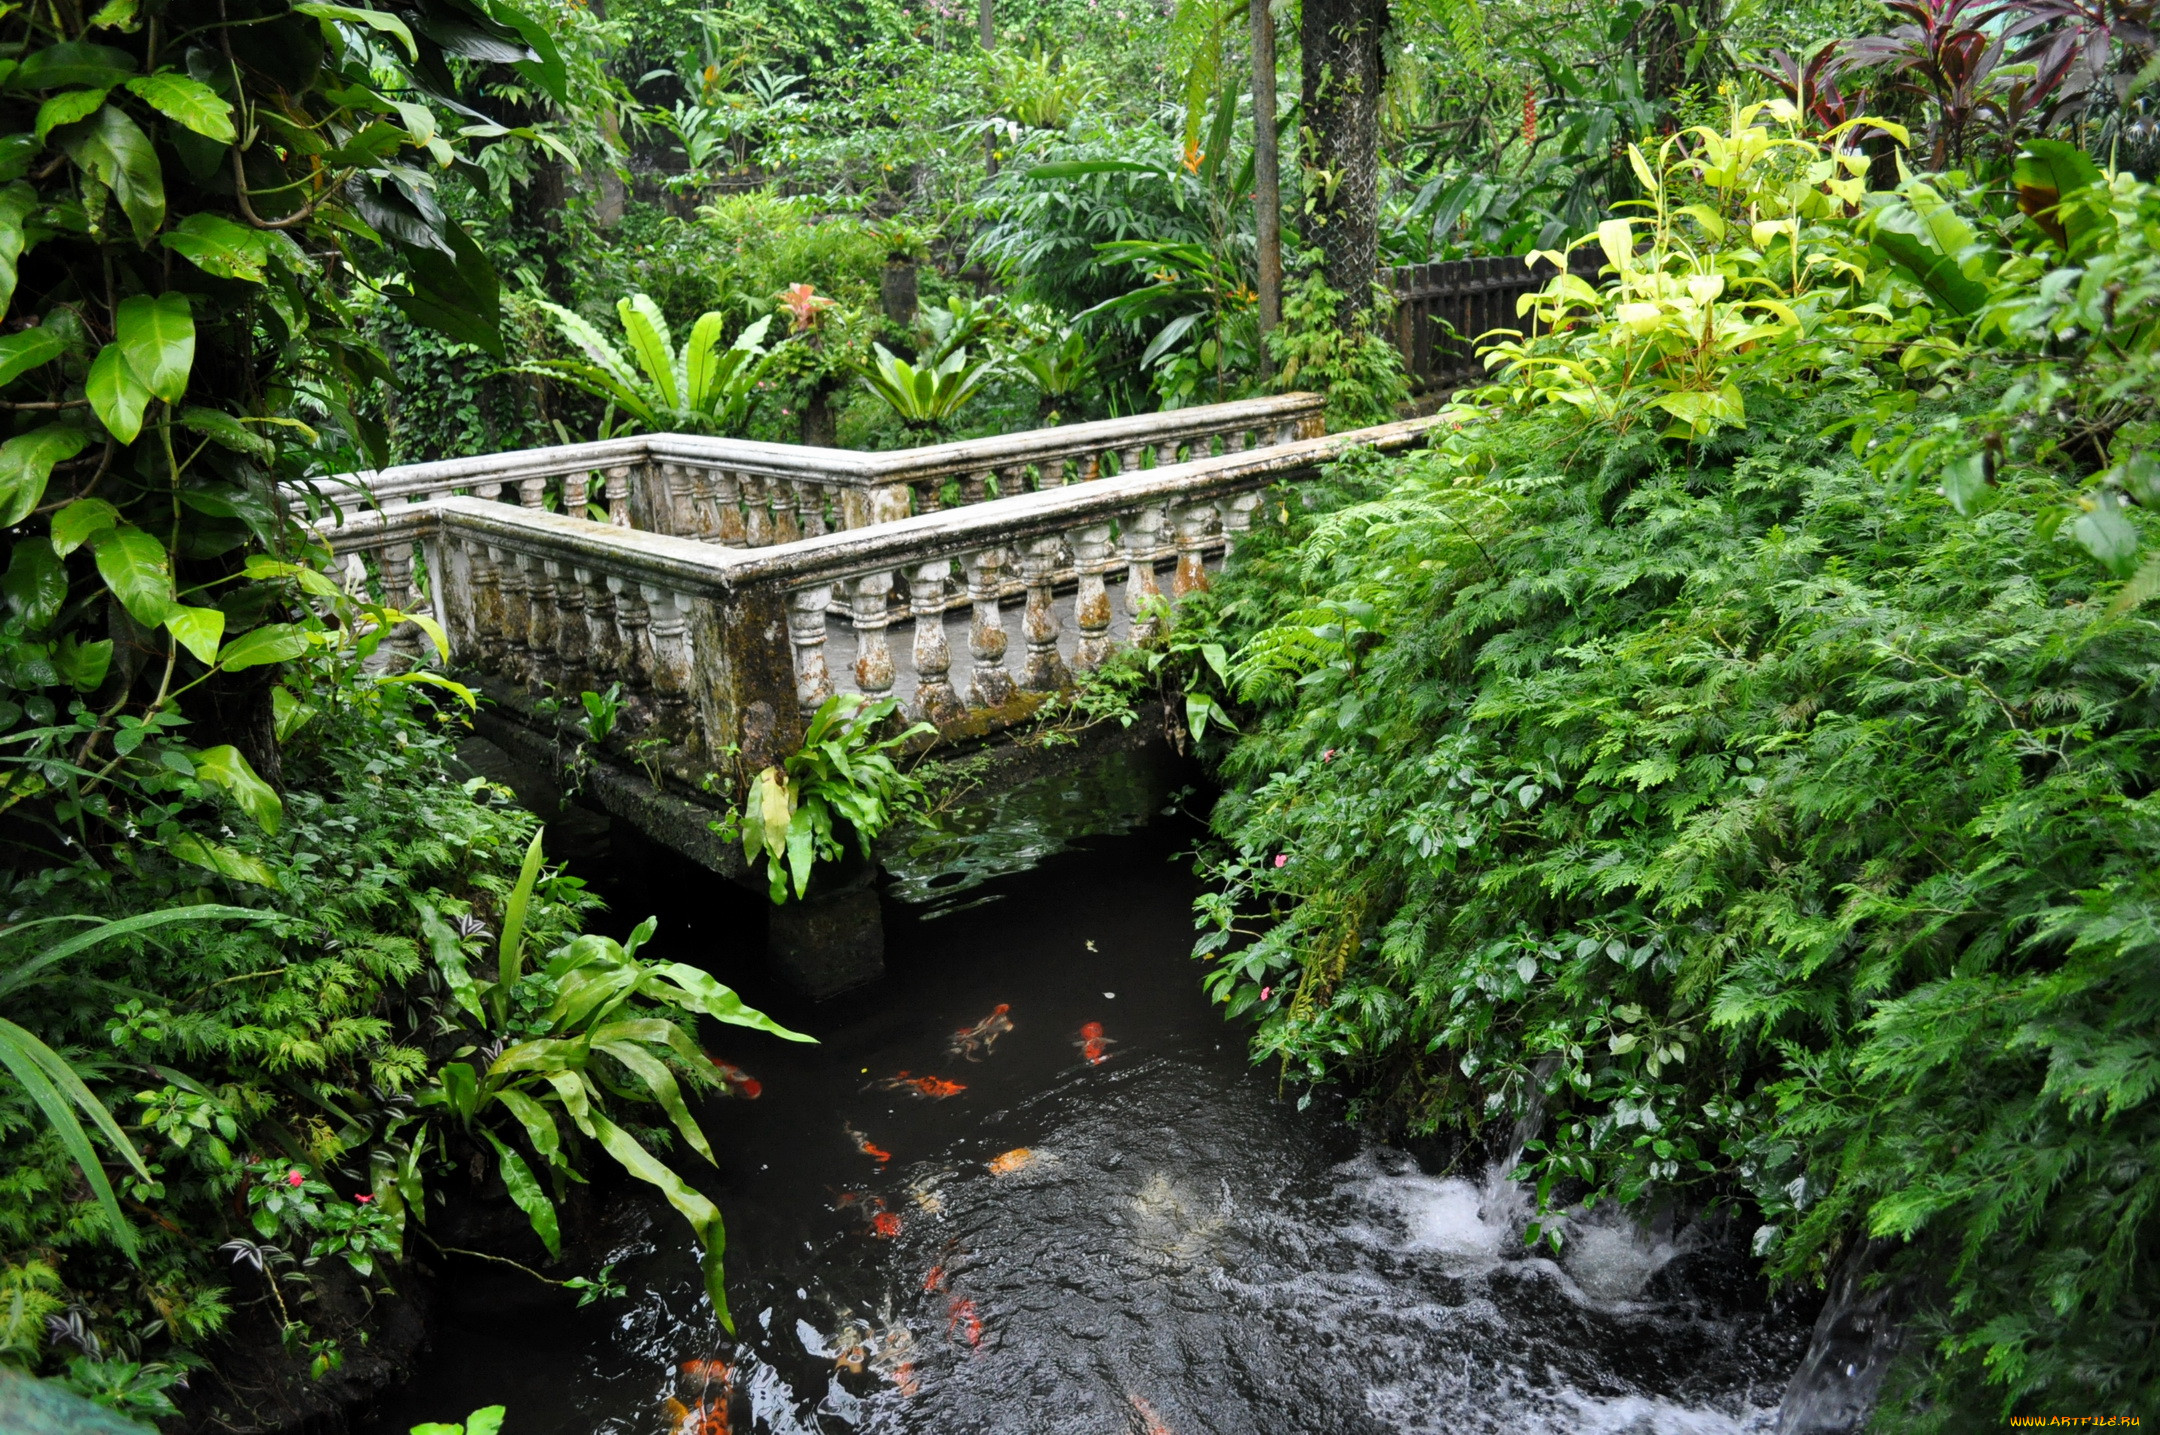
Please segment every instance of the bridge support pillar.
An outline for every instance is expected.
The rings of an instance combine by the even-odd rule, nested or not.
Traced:
[[[873,884],[875,866],[852,855],[849,862],[816,872],[805,897],[771,909],[768,920],[768,961],[778,976],[804,995],[820,1001],[878,980],[885,974],[884,937],[878,893]]]

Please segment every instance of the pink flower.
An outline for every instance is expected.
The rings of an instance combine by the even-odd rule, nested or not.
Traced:
[[[1287,854],[1277,854],[1274,859],[1274,866],[1279,869],[1286,865],[1289,859]]]
[[[363,1205],[372,1201],[372,1195],[363,1193],[361,1194],[356,1194],[354,1200],[358,1203]]]
[[[1335,754],[1335,749],[1327,749],[1323,756],[1323,762],[1330,762]]]
[[[296,1188],[303,1185],[305,1179],[301,1171],[297,1169],[290,1170],[286,1179],[286,1184],[290,1187]]]
[[[1272,986],[1264,986],[1261,993],[1261,1000],[1265,1001],[1270,999],[1272,994]]]

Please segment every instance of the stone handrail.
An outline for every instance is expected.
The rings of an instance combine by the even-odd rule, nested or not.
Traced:
[[[1318,434],[1323,400],[1315,394],[1288,394],[878,453],[669,433],[442,460],[311,480],[294,486],[296,500],[327,500],[338,505],[388,508],[461,494],[575,514],[601,502],[614,526],[678,535],[730,547],[762,547],[984,499],[1122,474],[1224,451],[1232,454]]]
[[[648,761],[690,787],[737,754],[759,765],[798,743],[806,715],[837,689],[879,698],[895,691],[896,666],[886,633],[895,622],[913,622],[907,711],[954,737],[981,734],[1015,720],[1109,654],[1113,639],[1112,583],[1122,583],[1128,636],[1144,635],[1160,615],[1157,604],[1206,586],[1208,557],[1226,554],[1253,522],[1269,485],[1307,477],[1351,448],[1401,449],[1417,443],[1438,418],[1424,418],[1078,483],[755,549],[737,549],[465,496],[356,515],[326,533],[335,551],[373,555],[387,604],[413,604],[415,560],[422,549],[434,609],[450,636],[457,667],[480,672],[497,695],[530,712],[540,698],[622,688],[618,743],[645,746]],[[969,608],[972,675],[963,693],[952,682],[945,613]],[[1007,669],[1001,603],[1024,595],[1018,674]],[[855,645],[855,662],[836,675],[825,654],[835,612]],[[1070,587],[1074,645],[1068,662],[1057,590]]]

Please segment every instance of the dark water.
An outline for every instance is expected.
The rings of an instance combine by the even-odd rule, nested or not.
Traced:
[[[381,1435],[499,1401],[509,1407],[508,1435],[663,1435],[704,1387],[682,1364],[717,1357],[731,1366],[727,1428],[737,1432],[1269,1432],[1601,1432],[1666,1435],[1768,1430],[1781,1388],[1806,1348],[1805,1322],[1761,1310],[1745,1287],[1743,1256],[1703,1232],[1578,1223],[1563,1262],[1523,1255],[1521,1194],[1480,1174],[1428,1175],[1407,1154],[1363,1145],[1323,1108],[1284,1100],[1203,998],[1189,951],[1192,825],[1173,817],[1055,851],[1075,812],[1122,829],[1156,798],[1097,779],[1050,781],[952,841],[923,845],[893,889],[928,901],[887,904],[890,976],[874,990],[809,1010],[791,1006],[755,976],[755,917],[684,868],[641,862],[616,891],[625,921],[656,908],[673,955],[707,963],[823,1043],[809,1048],[731,1031],[712,1049],[763,1083],[756,1101],[716,1102],[705,1115],[721,1169],[678,1165],[723,1206],[737,1341],[717,1331],[680,1223],[634,1188],[614,1193],[601,1220],[630,1297],[586,1310],[496,1293],[491,1274],[454,1271],[432,1363],[373,1427]],[[1012,1025],[977,1062],[952,1054],[948,1039],[1006,1005]],[[879,1086],[902,1071],[965,1085],[945,1100]],[[1092,1062],[1081,1031],[1094,1022],[1104,1036]],[[1003,861],[1035,862],[1034,870],[990,877]]]

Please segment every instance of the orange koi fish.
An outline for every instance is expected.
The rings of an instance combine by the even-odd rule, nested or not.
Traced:
[[[762,1094],[762,1083],[739,1068],[713,1057],[706,1051],[705,1056],[712,1064],[730,1093],[743,1099],[756,1099]]]
[[[972,1026],[956,1032],[949,1043],[949,1054],[962,1057],[971,1062],[979,1061],[982,1055],[989,1054],[997,1037],[1014,1029],[1014,1024],[1009,1016],[1009,1004],[999,1003],[985,1019]]]
[[[686,1406],[678,1400],[670,1399],[663,1403],[662,1411],[668,1422],[670,1435],[729,1435],[729,1420],[725,1406],[709,1406],[701,1401],[697,1406]]]
[[[943,1265],[939,1264],[932,1267],[925,1277],[923,1288],[924,1292],[929,1293],[935,1292],[941,1289],[946,1279],[946,1273]]]
[[[972,1348],[980,1349],[983,1330],[983,1324],[972,1299],[956,1296],[949,1305],[948,1336],[963,1334]]]
[[[1088,1064],[1099,1065],[1107,1058],[1107,1046],[1115,1044],[1115,1039],[1107,1038],[1100,1022],[1087,1022],[1080,1030],[1077,1044]]]
[[[1143,1397],[1131,1394],[1128,1398],[1137,1415],[1141,1418],[1145,1435],[1171,1435],[1169,1427]]]
[[[865,1134],[848,1125],[844,1125],[844,1131],[852,1140],[859,1151],[874,1158],[881,1167],[893,1159],[890,1153],[873,1144]]]
[[[899,1234],[901,1227],[901,1217],[895,1213],[879,1210],[871,1217],[871,1227],[874,1234],[882,1238],[893,1238]]]
[[[995,1176],[1006,1176],[1024,1169],[1035,1160],[1034,1154],[1030,1148],[1015,1148],[991,1159],[988,1163],[989,1172]]]
[[[704,1360],[694,1359],[682,1362],[679,1368],[686,1375],[692,1378],[711,1382],[728,1383],[731,1379],[731,1371],[727,1362],[717,1359]]]
[[[931,1099],[943,1100],[967,1090],[965,1085],[931,1076],[911,1076],[908,1071],[902,1070],[895,1076],[877,1083],[882,1089],[896,1091],[911,1090],[919,1096]]]
[[[912,1361],[902,1361],[891,1373],[891,1379],[902,1395],[912,1397],[920,1393],[920,1385],[914,1374],[914,1365]]]

